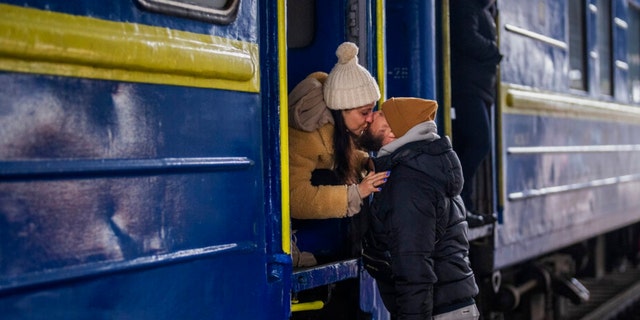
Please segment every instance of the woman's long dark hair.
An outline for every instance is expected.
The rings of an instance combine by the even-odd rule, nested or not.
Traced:
[[[334,124],[335,126],[333,138],[334,152],[334,158],[335,166],[334,171],[342,183],[355,183],[356,176],[355,171],[351,168],[351,164],[353,153],[353,144],[351,135],[345,123],[341,110],[331,110],[331,113],[334,119]]]

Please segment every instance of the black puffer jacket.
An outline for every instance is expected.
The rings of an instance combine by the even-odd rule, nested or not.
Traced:
[[[391,262],[399,319],[431,319],[432,311],[474,297],[478,291],[468,257],[469,244],[467,238],[467,228],[464,206],[459,195],[463,184],[462,172],[459,160],[452,148],[449,138],[445,137],[431,141],[418,141],[405,144],[389,155],[380,157],[374,160],[377,171],[391,170],[391,174],[381,192],[377,193],[372,204],[371,213],[374,221],[368,235],[378,249],[390,251]]]

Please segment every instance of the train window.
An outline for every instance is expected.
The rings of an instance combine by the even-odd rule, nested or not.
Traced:
[[[640,103],[640,6],[630,6],[629,15],[629,22],[628,20],[629,27],[627,30],[628,39],[627,40],[628,48],[629,82],[631,87],[630,94],[631,101],[635,103]]]
[[[315,32],[315,0],[289,0],[287,3],[287,44],[289,48],[302,48],[308,46],[313,40]]]
[[[613,86],[612,81],[612,51],[611,47],[612,43],[612,31],[611,8],[611,0],[597,0],[597,40],[599,68],[600,94],[612,95],[612,90]]]
[[[587,81],[586,66],[585,22],[585,6],[583,0],[569,0],[569,49],[570,71],[569,73],[570,87],[574,89],[586,90]]]
[[[147,10],[166,14],[194,19],[221,24],[228,24],[235,20],[240,0],[136,0],[140,5]]]

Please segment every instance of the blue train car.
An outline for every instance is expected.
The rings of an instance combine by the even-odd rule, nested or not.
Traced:
[[[493,306],[499,309],[514,309],[529,316],[541,310],[551,310],[570,299],[575,303],[588,299],[587,289],[574,285],[572,277],[578,275],[596,277],[616,269],[621,260],[636,265],[638,226],[640,215],[640,200],[637,196],[640,168],[640,102],[633,92],[638,90],[638,5],[635,1],[512,1],[499,4],[498,30],[500,34],[500,47],[505,56],[500,68],[499,102],[496,107],[495,132],[496,188],[495,192],[500,220],[495,227],[491,261],[486,264],[493,273],[494,286],[501,278],[504,283],[498,296],[526,300],[521,303]],[[550,303],[535,302],[536,290],[524,290],[521,285],[533,279],[539,279],[541,273],[554,280],[548,285],[539,280],[537,288],[544,288],[552,297],[565,296]]]
[[[483,212],[497,214],[498,223],[469,230],[472,246],[471,259],[482,290],[478,299],[485,317],[534,319],[537,313],[562,319],[562,305],[571,301],[578,304],[588,298],[588,288],[583,288],[573,277],[582,276],[597,277],[627,265],[637,265],[640,204],[637,191],[640,186],[640,66],[638,61],[640,37],[640,6],[638,2],[626,0],[602,1],[597,0],[543,1],[497,0],[495,18],[500,50],[504,57],[499,66],[496,105],[491,108],[492,148],[476,177],[474,198]],[[421,2],[386,3],[387,22],[387,96],[415,96],[439,99],[439,127],[443,133],[450,134],[456,111],[451,109],[449,10],[451,6],[464,5],[464,1],[442,0],[423,6]],[[435,47],[423,46],[430,39]],[[453,145],[456,150],[456,136],[452,135]]]
[[[501,160],[504,164],[499,173],[506,178],[501,196],[504,212],[496,241],[496,267],[501,267],[622,227],[638,222],[640,218],[640,200],[637,196],[640,179],[640,110],[637,97],[633,97],[633,91],[638,91],[637,51],[628,54],[627,47],[637,45],[639,32],[637,23],[638,9],[627,1],[571,1],[566,2],[552,2],[540,7],[518,2],[501,10],[500,20],[502,47],[508,58],[502,68],[501,139]]]
[[[638,95],[638,43],[640,35],[638,2],[633,1],[546,1],[540,2],[512,1],[500,7],[499,23],[500,43],[505,59],[501,66],[500,102],[497,108],[497,137],[496,159],[500,165],[497,173],[499,177],[497,197],[499,202],[500,222],[496,227],[493,251],[493,270],[508,270],[510,266],[535,261],[542,273],[568,278],[576,274],[598,276],[615,269],[620,260],[636,265],[638,224],[640,220],[640,200],[637,196],[640,185],[640,109]],[[501,275],[510,282],[523,283],[538,276],[534,274],[524,275],[516,266],[517,282],[508,272]],[[569,298],[577,299],[581,289],[565,283]],[[544,308],[525,304],[522,308]],[[564,288],[551,288],[559,292]]]

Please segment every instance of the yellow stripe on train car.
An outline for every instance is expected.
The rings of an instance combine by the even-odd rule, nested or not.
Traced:
[[[614,102],[602,101],[598,99],[580,97],[553,92],[546,92],[528,87],[509,84],[501,84],[501,102],[504,107],[501,109],[503,114],[520,114],[540,116],[548,116],[581,119],[587,119],[625,123],[638,123],[640,120],[640,108],[629,104],[623,104]]]
[[[0,70],[55,75],[196,87],[225,89],[237,91],[258,92],[260,85],[258,48],[257,44],[218,37],[132,23],[119,22],[0,4]]]

